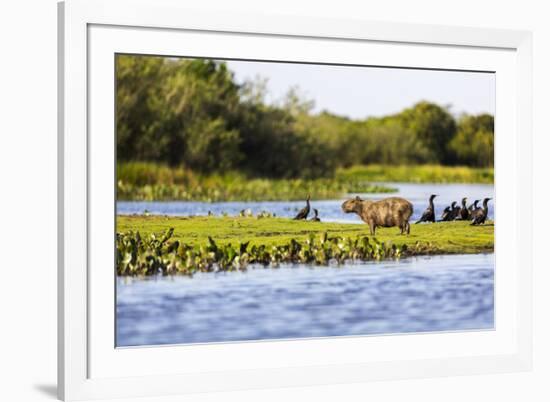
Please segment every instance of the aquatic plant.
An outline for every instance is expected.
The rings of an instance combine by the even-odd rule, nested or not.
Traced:
[[[249,247],[250,242],[240,242],[234,246],[230,243],[218,244],[212,237],[208,237],[208,244],[192,245],[171,239],[175,230],[171,228],[160,234],[153,233],[144,237],[138,232],[131,231],[116,234],[116,266],[118,275],[157,275],[182,274],[191,275],[196,272],[228,271],[245,270],[250,263],[276,267],[281,263],[292,263],[326,265],[332,263],[341,264],[348,260],[378,260],[391,258],[397,259],[407,255],[408,246],[382,242],[373,237],[359,236],[355,238],[336,236],[330,238],[326,231],[317,236],[311,233],[304,242],[292,238],[286,244],[268,247],[264,245],[253,245]]]

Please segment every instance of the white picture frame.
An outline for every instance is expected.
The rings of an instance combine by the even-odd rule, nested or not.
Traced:
[[[273,15],[251,15],[188,9],[178,0],[70,0],[59,4],[59,145],[59,230],[58,393],[63,400],[157,396],[182,393],[358,382],[362,381],[505,372],[530,370],[532,358],[531,321],[532,252],[531,83],[532,36],[530,32],[345,20],[331,20]],[[445,69],[493,71],[497,73],[495,183],[500,209],[507,211],[507,219],[496,225],[496,327],[494,331],[261,342],[228,344],[114,349],[112,244],[114,187],[112,165],[105,163],[114,157],[114,54],[121,52],[170,55],[280,60]]]

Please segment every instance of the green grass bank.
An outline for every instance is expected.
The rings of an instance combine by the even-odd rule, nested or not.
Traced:
[[[494,184],[494,168],[477,168],[462,166],[420,165],[407,165],[397,166],[375,165],[366,165],[364,166],[356,166],[345,169],[338,170],[337,175],[341,180],[349,179],[351,180],[375,182],[396,182],[419,183],[463,183]]]
[[[219,202],[224,201],[276,201],[280,200],[289,201],[306,199],[307,194],[315,194],[316,199],[335,199],[349,193],[392,193],[395,189],[383,185],[372,184],[364,180],[351,177],[341,178],[297,179],[284,179],[250,178],[238,172],[229,172],[222,174],[199,174],[184,168],[172,168],[154,163],[142,162],[133,162],[117,164],[117,200],[142,201],[170,201],[168,200]]]
[[[269,247],[287,244],[292,239],[303,243],[312,234],[317,236],[326,231],[329,237],[345,237],[370,236],[368,226],[362,223],[351,224],[299,221],[283,218],[231,217],[214,217],[117,216],[117,232],[139,231],[143,235],[147,236],[153,233],[161,233],[174,227],[173,239],[192,245],[207,245],[209,236],[220,244],[237,244],[241,242],[248,242],[252,245]],[[399,228],[378,228],[375,237],[382,242],[390,242],[401,245],[414,246],[417,242],[431,245],[431,253],[455,254],[460,253],[476,253],[493,251],[494,243],[494,225],[470,226],[470,222],[456,221],[430,224],[411,225],[411,232],[409,236],[399,235]]]
[[[276,266],[282,262],[326,265],[332,261],[341,263],[347,260],[375,260],[420,255],[492,252],[494,248],[494,225],[470,226],[469,222],[450,222],[431,224],[413,225],[409,236],[399,235],[397,228],[379,228],[376,236],[370,236],[366,224],[347,224],[299,221],[281,218],[235,217],[176,217],[154,216],[117,216],[117,275],[192,274],[196,272],[243,270],[251,263]]]

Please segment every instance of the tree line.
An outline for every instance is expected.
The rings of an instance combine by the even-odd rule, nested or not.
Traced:
[[[201,173],[216,173],[228,171],[238,171],[253,177],[296,178],[331,177],[337,168],[361,164],[424,164],[463,165],[479,167],[493,167],[494,117],[489,114],[453,116],[446,107],[423,101],[394,115],[356,120],[326,112],[312,113],[313,103],[303,98],[295,88],[291,88],[285,98],[275,104],[266,102],[266,81],[261,79],[239,84],[225,63],[211,60],[118,55],[116,65],[116,101],[117,161],[150,161],[173,166],[182,166]]]

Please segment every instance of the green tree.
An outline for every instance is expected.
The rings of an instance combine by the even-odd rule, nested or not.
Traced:
[[[365,143],[364,154],[359,162],[362,164],[372,164],[370,163],[399,165],[402,164],[412,164],[423,163],[430,159],[431,155],[429,148],[404,126],[402,120],[397,116],[392,116],[380,119],[369,119],[364,123],[365,131]]]
[[[233,76],[224,63],[219,63],[209,60],[176,60],[164,58],[121,55],[117,57],[117,151],[119,160],[140,160],[161,161],[173,165],[184,164],[205,172],[236,167],[242,158],[238,148],[239,140],[238,129],[231,126],[232,117],[239,104],[239,86],[234,83]],[[209,154],[198,158],[199,152],[208,152]]]
[[[162,138],[155,138],[154,122],[159,118],[156,111],[150,100],[160,97],[160,89],[159,84],[166,73],[164,58],[154,57],[142,57],[119,55],[116,60],[116,100],[117,156],[119,160],[156,160],[161,159],[163,146],[160,142]]]
[[[414,105],[412,108],[406,109],[400,114],[404,127],[422,143],[429,152],[428,159],[422,162],[436,162],[446,164],[454,162],[452,153],[448,148],[448,144],[452,139],[456,132],[456,121],[447,109],[429,102],[423,101]]]
[[[464,115],[459,119],[457,133],[450,144],[450,148],[454,153],[458,163],[471,166],[486,167],[494,166],[494,117],[488,114],[482,114],[475,116]]]
[[[184,156],[184,160],[186,165],[196,171],[203,172],[210,172],[225,171],[233,169],[241,162],[243,156],[239,149],[240,141],[239,132],[236,130],[227,130],[225,122],[221,119],[213,120],[197,120],[194,125],[188,127],[186,131],[187,139]]]
[[[463,116],[458,123],[445,107],[423,101],[400,113],[384,117],[355,120],[325,112],[313,113],[313,101],[307,99],[297,87],[292,87],[284,98],[273,104],[267,103],[268,81],[260,76],[239,85],[225,63],[206,59],[178,59],[162,57],[119,55],[116,60],[116,120],[118,161],[139,161],[186,167],[201,173],[222,173],[235,170],[252,177],[293,178],[327,177],[333,175],[337,167],[348,167],[358,164],[412,164],[433,163],[489,166],[493,165],[493,119],[491,115]]]

